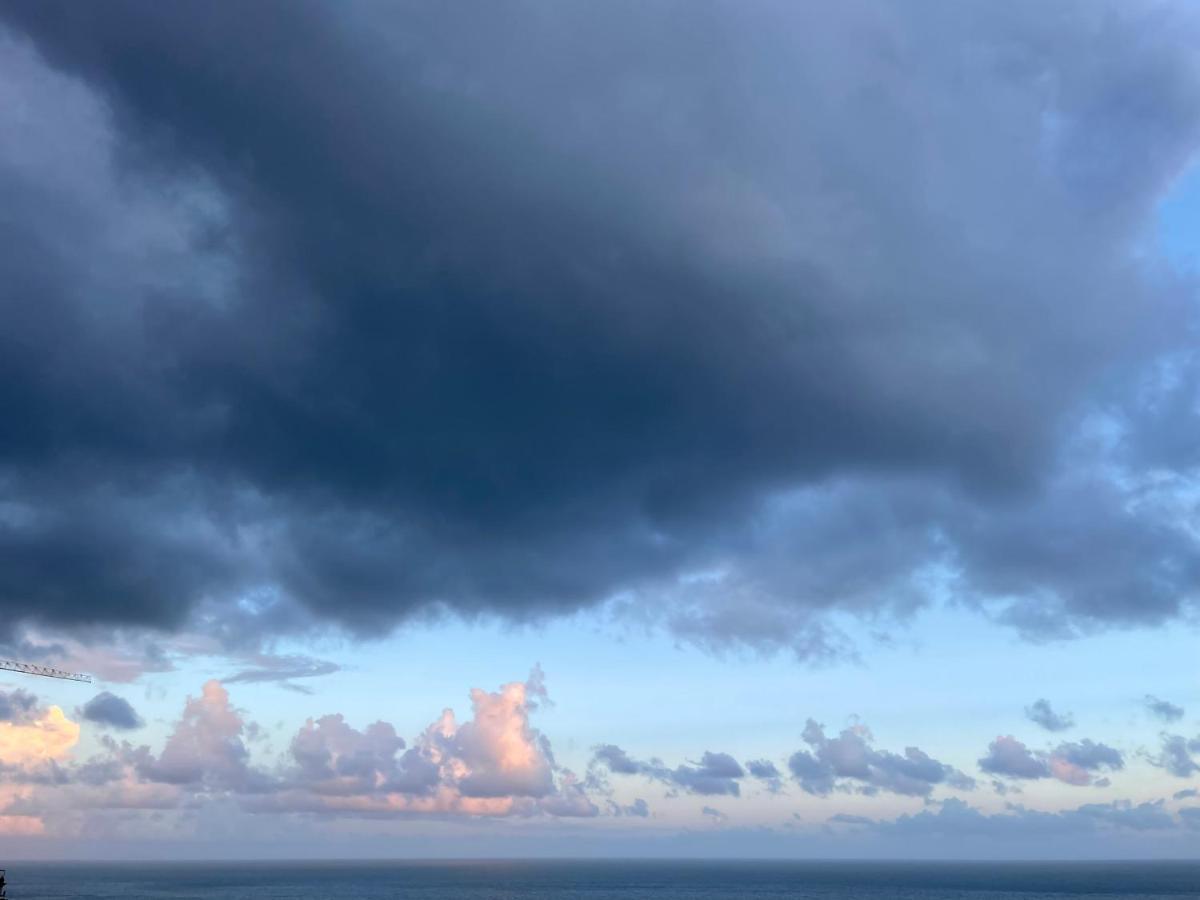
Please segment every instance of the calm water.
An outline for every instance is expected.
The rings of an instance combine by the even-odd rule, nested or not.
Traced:
[[[414,900],[515,900],[527,898],[560,898],[566,900],[691,900],[750,898],[754,900],[851,900],[855,898],[901,898],[907,900],[1038,900],[1042,898],[1167,898],[1200,897],[1200,863],[1009,864],[839,863],[517,862],[413,863],[51,864],[9,865],[10,897],[14,900],[59,900],[63,898],[205,898],[209,900],[275,900],[279,898],[410,898]]]

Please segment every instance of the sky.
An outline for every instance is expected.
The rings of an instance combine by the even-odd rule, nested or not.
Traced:
[[[1195,858],[1200,856],[1200,530],[1196,240],[1200,223],[1200,10],[1186,2],[935,3],[525,2],[480,5],[262,0],[254,4],[0,1],[0,656],[91,673],[92,685],[0,672],[0,846],[7,859],[592,856],[844,858]]]

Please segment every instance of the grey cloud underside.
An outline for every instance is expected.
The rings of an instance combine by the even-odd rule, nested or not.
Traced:
[[[638,798],[633,803],[622,808],[624,814],[644,818],[648,817],[650,814],[649,806],[644,799]]]
[[[1040,759],[1023,744],[1010,737],[999,737],[989,747],[988,754],[979,760],[980,768],[985,772],[1009,777],[1034,779],[1048,776],[1049,772],[1046,763]]]
[[[1125,760],[1121,752],[1107,745],[1086,738],[1076,742],[1064,742],[1049,751],[1033,750],[1012,736],[999,736],[989,745],[987,754],[978,761],[980,769],[986,773],[1010,778],[1031,780],[1052,777],[1069,784],[1107,786],[1109,781],[1096,773],[1117,771],[1124,768]]]
[[[888,792],[903,795],[927,797],[939,786],[960,790],[975,790],[975,779],[913,747],[906,747],[902,755],[874,748],[872,734],[864,725],[851,726],[832,739],[826,736],[821,725],[809,718],[802,736],[809,749],[795,751],[787,761],[791,777],[805,793],[824,796],[836,791],[854,791],[867,795]],[[783,791],[784,775],[770,759],[749,760],[744,767],[728,754],[706,751],[698,762],[669,767],[659,759],[637,760],[617,745],[605,744],[594,747],[588,782],[599,789],[608,786],[603,773],[625,776],[641,776],[663,784],[672,792],[679,790],[702,796],[740,796],[742,782],[749,777],[759,780],[770,794]]]
[[[1161,750],[1153,760],[1156,764],[1176,777],[1185,778],[1200,774],[1200,735],[1190,739],[1182,735],[1164,733],[1161,737]]]
[[[827,608],[906,611],[948,592],[1037,637],[1173,618],[1193,602],[1200,557],[1174,492],[1193,464],[1158,426],[1165,407],[1189,428],[1186,284],[1134,254],[1159,195],[1195,149],[1200,97],[1188,11],[1151,15],[1124,5],[1068,4],[1050,18],[1035,4],[957,6],[574,4],[471,11],[368,4],[33,3],[0,2],[8,103],[0,121],[0,313],[0,605],[9,621],[183,628],[239,599],[237,636],[331,621],[365,633],[445,611],[527,618],[570,611],[623,594],[694,641],[825,653],[838,645],[818,615]],[[1099,410],[1123,437],[1087,427]]]
[[[620,746],[605,744],[594,748],[591,766],[592,770],[591,783],[598,785],[604,784],[595,771],[597,765],[616,775],[640,775],[666,785],[673,792],[679,790],[703,796],[741,796],[740,781],[748,772],[728,753],[705,751],[698,762],[669,767],[657,758],[645,761],[632,759]]]
[[[1159,800],[1135,804],[1129,801],[1087,804],[1057,812],[1045,812],[1012,805],[1005,813],[988,814],[975,809],[954,797],[942,802],[938,809],[902,815],[893,820],[875,820],[854,816],[836,816],[831,822],[873,830],[896,836],[939,835],[957,839],[977,837],[999,840],[1018,838],[1060,838],[1077,833],[1103,834],[1108,831],[1163,832],[1194,827],[1195,811],[1187,808],[1178,811],[1178,818]]]
[[[1036,701],[1025,709],[1026,717],[1046,730],[1056,732],[1070,729],[1075,724],[1071,713],[1060,713],[1055,711],[1048,700],[1043,698]]]
[[[105,690],[94,697],[81,708],[79,713],[85,720],[120,730],[132,730],[142,727],[144,721],[128,701]]]
[[[1181,707],[1166,700],[1150,695],[1146,695],[1145,704],[1147,709],[1151,714],[1165,722],[1169,723],[1178,721],[1184,717],[1185,710]]]
[[[802,736],[809,749],[796,751],[789,759],[788,768],[805,793],[826,795],[837,789],[851,789],[870,796],[881,791],[914,796],[927,796],[939,785],[972,791],[976,785],[975,780],[958,770],[931,757],[917,747],[906,747],[902,755],[874,748],[872,734],[865,726],[857,725],[844,729],[836,738],[827,737],[821,724],[809,718]]]
[[[10,691],[0,691],[0,722],[23,723],[35,716],[38,711],[38,698],[34,695],[21,689]]]
[[[311,690],[304,686],[292,684],[292,679],[317,677],[333,674],[341,670],[341,666],[330,661],[317,659],[301,655],[284,655],[256,654],[252,659],[254,667],[239,671],[223,679],[224,684],[278,682],[285,687],[303,692]]]
[[[763,759],[751,760],[746,763],[746,769],[749,774],[762,782],[770,793],[780,793],[783,789],[783,775],[772,761]]]

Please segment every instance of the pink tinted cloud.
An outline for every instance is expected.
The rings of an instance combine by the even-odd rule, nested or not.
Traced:
[[[12,829],[36,827],[26,822],[45,813],[67,818],[84,810],[184,808],[216,800],[237,802],[245,811],[374,817],[411,816],[595,816],[600,812],[574,774],[556,766],[548,740],[529,720],[545,695],[539,669],[527,681],[507,683],[494,691],[471,690],[471,717],[460,723],[448,708],[408,745],[389,722],[379,721],[358,730],[337,713],[307,720],[295,734],[283,756],[264,766],[252,761],[247,742],[255,729],[219,681],[208,681],[198,696],[187,698],[182,714],[157,755],[150,748],[104,738],[104,753],[83,762],[66,759],[78,737],[79,727],[53,708],[42,717],[47,721],[24,725],[28,771],[9,770],[8,779],[13,788],[0,806],[0,816],[15,817]]]
[[[493,692],[477,689],[471,691],[472,718],[460,723],[452,709],[446,709],[408,746],[389,723],[378,722],[359,732],[337,715],[306,722],[291,743],[292,769],[284,774],[281,789],[256,798],[253,807],[263,809],[378,815],[406,815],[425,814],[483,816],[533,815],[593,816],[599,813],[573,774],[556,766],[548,739],[532,726],[529,716],[546,694],[537,668],[527,682],[509,682]]]

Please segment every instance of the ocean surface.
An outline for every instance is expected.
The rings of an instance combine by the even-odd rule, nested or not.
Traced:
[[[312,863],[218,863],[8,864],[10,900],[61,900],[65,898],[137,898],[232,900],[410,898],[414,900],[647,900],[777,900],[844,900],[897,898],[904,900],[1039,900],[1043,898],[1200,898],[1200,863],[1091,863],[691,862],[606,861],[602,862],[480,862]]]

